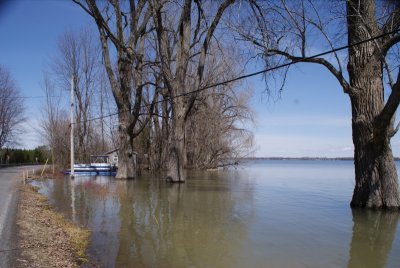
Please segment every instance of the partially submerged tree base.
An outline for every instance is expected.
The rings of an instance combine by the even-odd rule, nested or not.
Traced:
[[[121,161],[119,165],[117,173],[115,178],[118,179],[135,179],[137,176],[137,171],[136,162],[133,156],[133,154],[129,154],[131,155],[125,157],[124,161]]]
[[[384,169],[376,168],[371,169],[377,172],[372,173],[369,180],[364,182],[363,184],[359,182],[355,187],[352,200],[350,204],[352,208],[364,208],[376,210],[381,210],[400,211],[400,195],[398,191],[398,186],[396,170],[393,161],[388,161],[383,165],[393,164],[393,167],[385,167]],[[392,174],[387,174],[389,170]]]
[[[166,180],[167,183],[185,183],[185,180],[173,180],[171,176],[167,176],[165,180]]]
[[[166,180],[173,183],[178,182],[180,183],[185,182],[185,176],[183,168],[184,168],[183,158],[184,146],[184,129],[183,127],[177,130],[181,130],[177,136],[181,138],[177,139],[172,138],[170,142],[168,161],[167,167],[168,169]],[[171,136],[177,135],[173,128],[173,133],[171,133]]]
[[[370,202],[366,204],[362,203],[363,204],[350,202],[350,207],[353,209],[365,209],[373,211],[385,211],[396,212],[396,211],[400,212],[400,208],[397,204],[397,206],[377,206],[372,204],[374,203]]]

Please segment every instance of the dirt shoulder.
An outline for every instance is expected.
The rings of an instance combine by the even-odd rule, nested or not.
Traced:
[[[46,197],[38,193],[34,187],[27,185],[21,185],[17,216],[18,237],[20,250],[16,260],[16,267],[78,267],[86,261],[85,254],[88,242],[89,231],[80,228],[65,220],[61,214],[51,210]]]

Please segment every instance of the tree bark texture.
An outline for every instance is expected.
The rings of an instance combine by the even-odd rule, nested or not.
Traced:
[[[168,152],[169,154],[167,167],[168,169],[167,178],[173,182],[185,182],[186,178],[183,170],[184,168],[184,161],[185,143],[185,129],[184,110],[182,105],[176,105],[173,109],[173,115],[176,119],[172,120],[172,124],[169,142],[169,147]]]
[[[397,172],[390,144],[390,138],[387,131],[383,130],[376,130],[374,126],[374,122],[379,114],[379,110],[383,107],[383,95],[377,91],[380,87],[370,83],[371,81],[364,77],[364,90],[351,96],[352,112],[352,125],[354,150],[355,178],[356,182],[351,203],[352,206],[378,208],[394,208],[400,206],[400,202],[398,188]]]
[[[353,141],[355,149],[354,155],[355,171],[355,186],[351,203],[352,207],[383,208],[387,209],[400,208],[400,203],[397,172],[390,144],[391,132],[393,128],[392,120],[384,121],[385,116],[384,111],[385,106],[383,81],[382,52],[380,51],[382,40],[368,42],[349,48],[349,57],[348,68],[351,91],[350,96],[352,111],[352,121]],[[380,30],[375,20],[375,1],[354,1],[347,1],[348,29],[349,44],[361,41],[380,34]],[[389,113],[390,118],[394,115]]]
[[[133,146],[134,137],[133,136],[133,132],[129,130],[129,115],[126,113],[120,113],[119,116],[119,120],[118,133],[119,139],[118,162],[118,170],[116,176],[117,179],[131,179],[135,178],[137,174],[136,163],[136,157],[134,153]]]

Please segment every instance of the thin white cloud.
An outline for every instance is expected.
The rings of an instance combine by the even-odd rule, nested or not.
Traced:
[[[349,128],[351,125],[351,121],[350,117],[317,116],[309,115],[280,116],[263,116],[259,115],[257,119],[257,127],[261,128],[264,127],[289,126],[294,126],[298,127],[301,126],[308,127],[312,126],[321,127],[334,127]]]
[[[255,155],[259,157],[269,157],[273,156],[282,157],[301,157],[305,156],[312,157],[349,157],[353,155],[353,149],[350,136],[348,139],[344,138],[338,138],[334,139],[330,138],[324,138],[320,136],[313,136],[290,134],[273,135],[256,133],[255,136],[255,140],[258,149]]]

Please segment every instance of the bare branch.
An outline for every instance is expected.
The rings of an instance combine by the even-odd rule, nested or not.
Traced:
[[[400,102],[400,67],[399,70],[396,83],[393,85],[391,93],[383,109],[380,114],[375,123],[378,129],[382,129],[387,128],[398,107]]]
[[[383,56],[387,56],[386,55],[390,49],[391,48],[395,45],[400,42],[400,34],[397,34],[387,40],[386,41],[382,46],[381,51]]]
[[[73,3],[74,2],[84,9],[90,16],[94,18],[98,27],[104,29],[105,34],[103,35],[108,38],[113,42],[116,47],[120,47],[121,44],[120,44],[118,40],[109,28],[107,23],[106,21],[101,14],[101,13],[96,4],[95,0],[85,0],[87,4],[87,7],[82,4],[79,0],[73,0]]]
[[[385,23],[382,28],[383,33],[387,33],[400,28],[400,6],[398,3],[397,5],[398,7],[392,12]]]
[[[207,51],[209,47],[212,36],[213,36],[217,26],[224,12],[228,7],[234,3],[234,0],[225,0],[219,7],[215,16],[207,32],[207,34],[202,46],[200,53],[200,55],[197,70],[197,78],[195,84],[195,89],[198,89],[203,78],[204,71],[204,67],[206,58]],[[190,98],[189,103],[185,112],[185,118],[187,117],[196,99],[197,94],[193,94]]]

